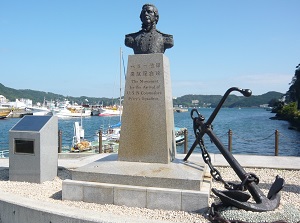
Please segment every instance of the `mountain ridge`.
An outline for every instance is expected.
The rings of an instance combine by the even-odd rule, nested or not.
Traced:
[[[79,97],[67,96],[50,92],[41,91],[26,89],[15,89],[7,87],[0,83],[0,95],[5,96],[8,100],[13,101],[16,99],[24,98],[32,100],[34,104],[38,102],[42,103],[44,100],[51,101],[59,101],[68,100],[80,104],[84,104],[88,102],[90,105],[103,104],[105,106],[119,103],[119,98],[94,97],[82,96]],[[261,95],[254,95],[248,98],[241,96],[233,95],[229,95],[227,99],[224,103],[224,107],[257,107],[262,104],[269,104],[277,100],[281,99],[284,94],[279,92],[274,91],[270,91],[266,93]],[[173,99],[173,103],[176,107],[180,105],[186,107],[201,106],[214,107],[218,104],[222,97],[222,95],[201,95],[189,94]],[[199,103],[191,103],[197,101]]]

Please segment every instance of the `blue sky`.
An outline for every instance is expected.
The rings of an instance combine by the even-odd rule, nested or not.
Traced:
[[[8,87],[19,89],[30,89],[56,93],[68,96],[118,97],[120,68],[119,53],[122,47],[125,64],[127,68],[127,56],[133,54],[132,50],[124,45],[124,35],[140,30],[141,24],[139,17],[142,5],[146,3],[152,3],[158,7],[160,18],[156,28],[163,32],[174,36],[174,47],[166,51],[165,55],[169,58],[170,64],[173,96],[181,96],[187,94],[222,94],[230,87],[235,86],[243,88],[250,88],[255,96],[271,91],[287,92],[296,67],[300,60],[300,31],[299,27],[300,15],[300,0],[294,0],[225,0],[204,1],[200,0],[172,1],[109,0],[0,0],[0,82]],[[122,77],[122,91],[126,81]]]

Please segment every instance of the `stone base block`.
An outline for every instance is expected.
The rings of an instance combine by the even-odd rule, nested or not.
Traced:
[[[68,180],[63,180],[62,199],[64,200],[80,201],[104,204],[111,204],[153,209],[158,209],[197,212],[203,212],[207,210],[211,184],[211,178],[205,178],[200,191],[164,188],[133,186],[114,184]],[[74,194],[78,194],[75,197]]]
[[[106,183],[111,184],[117,184],[135,186],[152,187],[199,191],[202,185],[204,175],[206,167],[204,161],[197,158],[190,157],[188,162],[183,162],[184,154],[178,154],[173,162],[169,164],[147,163],[132,162],[118,161],[118,154],[111,154],[103,158],[87,165],[76,169],[72,171],[72,180]]]

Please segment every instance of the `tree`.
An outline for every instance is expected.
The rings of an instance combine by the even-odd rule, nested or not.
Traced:
[[[291,85],[287,93],[288,97],[288,100],[291,102],[297,102],[297,109],[300,110],[300,65],[299,63],[296,67],[295,74],[290,84],[292,84]]]

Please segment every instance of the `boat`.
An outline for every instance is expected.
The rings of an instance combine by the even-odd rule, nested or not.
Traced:
[[[121,123],[117,123],[117,124],[109,126],[107,130],[102,131],[102,139],[101,137],[102,143],[102,150],[104,153],[108,153],[117,152],[119,147],[119,143],[121,127]],[[97,138],[93,144],[99,147],[99,132],[96,133],[97,137]]]
[[[99,108],[92,108],[91,113],[92,116],[99,116],[100,113]]]
[[[175,137],[176,145],[182,145],[185,141],[185,132],[187,129],[188,128],[183,128],[175,127]]]
[[[47,115],[51,115],[53,114],[50,109],[49,109],[46,107],[29,107],[25,108],[28,109],[26,110],[32,112],[32,115],[41,116]]]
[[[84,117],[91,116],[91,109],[80,105],[71,105],[68,100],[63,103],[60,103],[57,108],[53,109],[52,110],[53,115],[59,117],[59,118],[76,117]]]
[[[12,112],[12,110],[8,108],[0,108],[0,119],[4,119],[8,117]]]
[[[99,108],[99,116],[121,116],[122,114],[122,107],[120,106],[115,106],[111,107],[103,107]]]
[[[179,113],[184,112],[188,112],[188,108],[179,107],[175,107],[177,108],[174,108],[174,112],[175,111]]]
[[[118,123],[114,125],[109,126],[108,129],[102,132],[102,141],[106,141],[119,142],[121,130],[121,122]],[[99,133],[97,133],[97,136],[99,136]],[[99,137],[98,140],[99,142]]]
[[[64,108],[53,114],[54,115],[61,118],[70,117],[86,117],[91,116],[91,111],[92,110],[81,107],[71,107],[67,108]]]
[[[91,144],[90,142],[84,139],[84,130],[81,122],[81,126],[79,123],[80,122],[75,122],[74,125],[74,134],[72,142],[72,146],[70,152],[84,152],[92,149]]]

